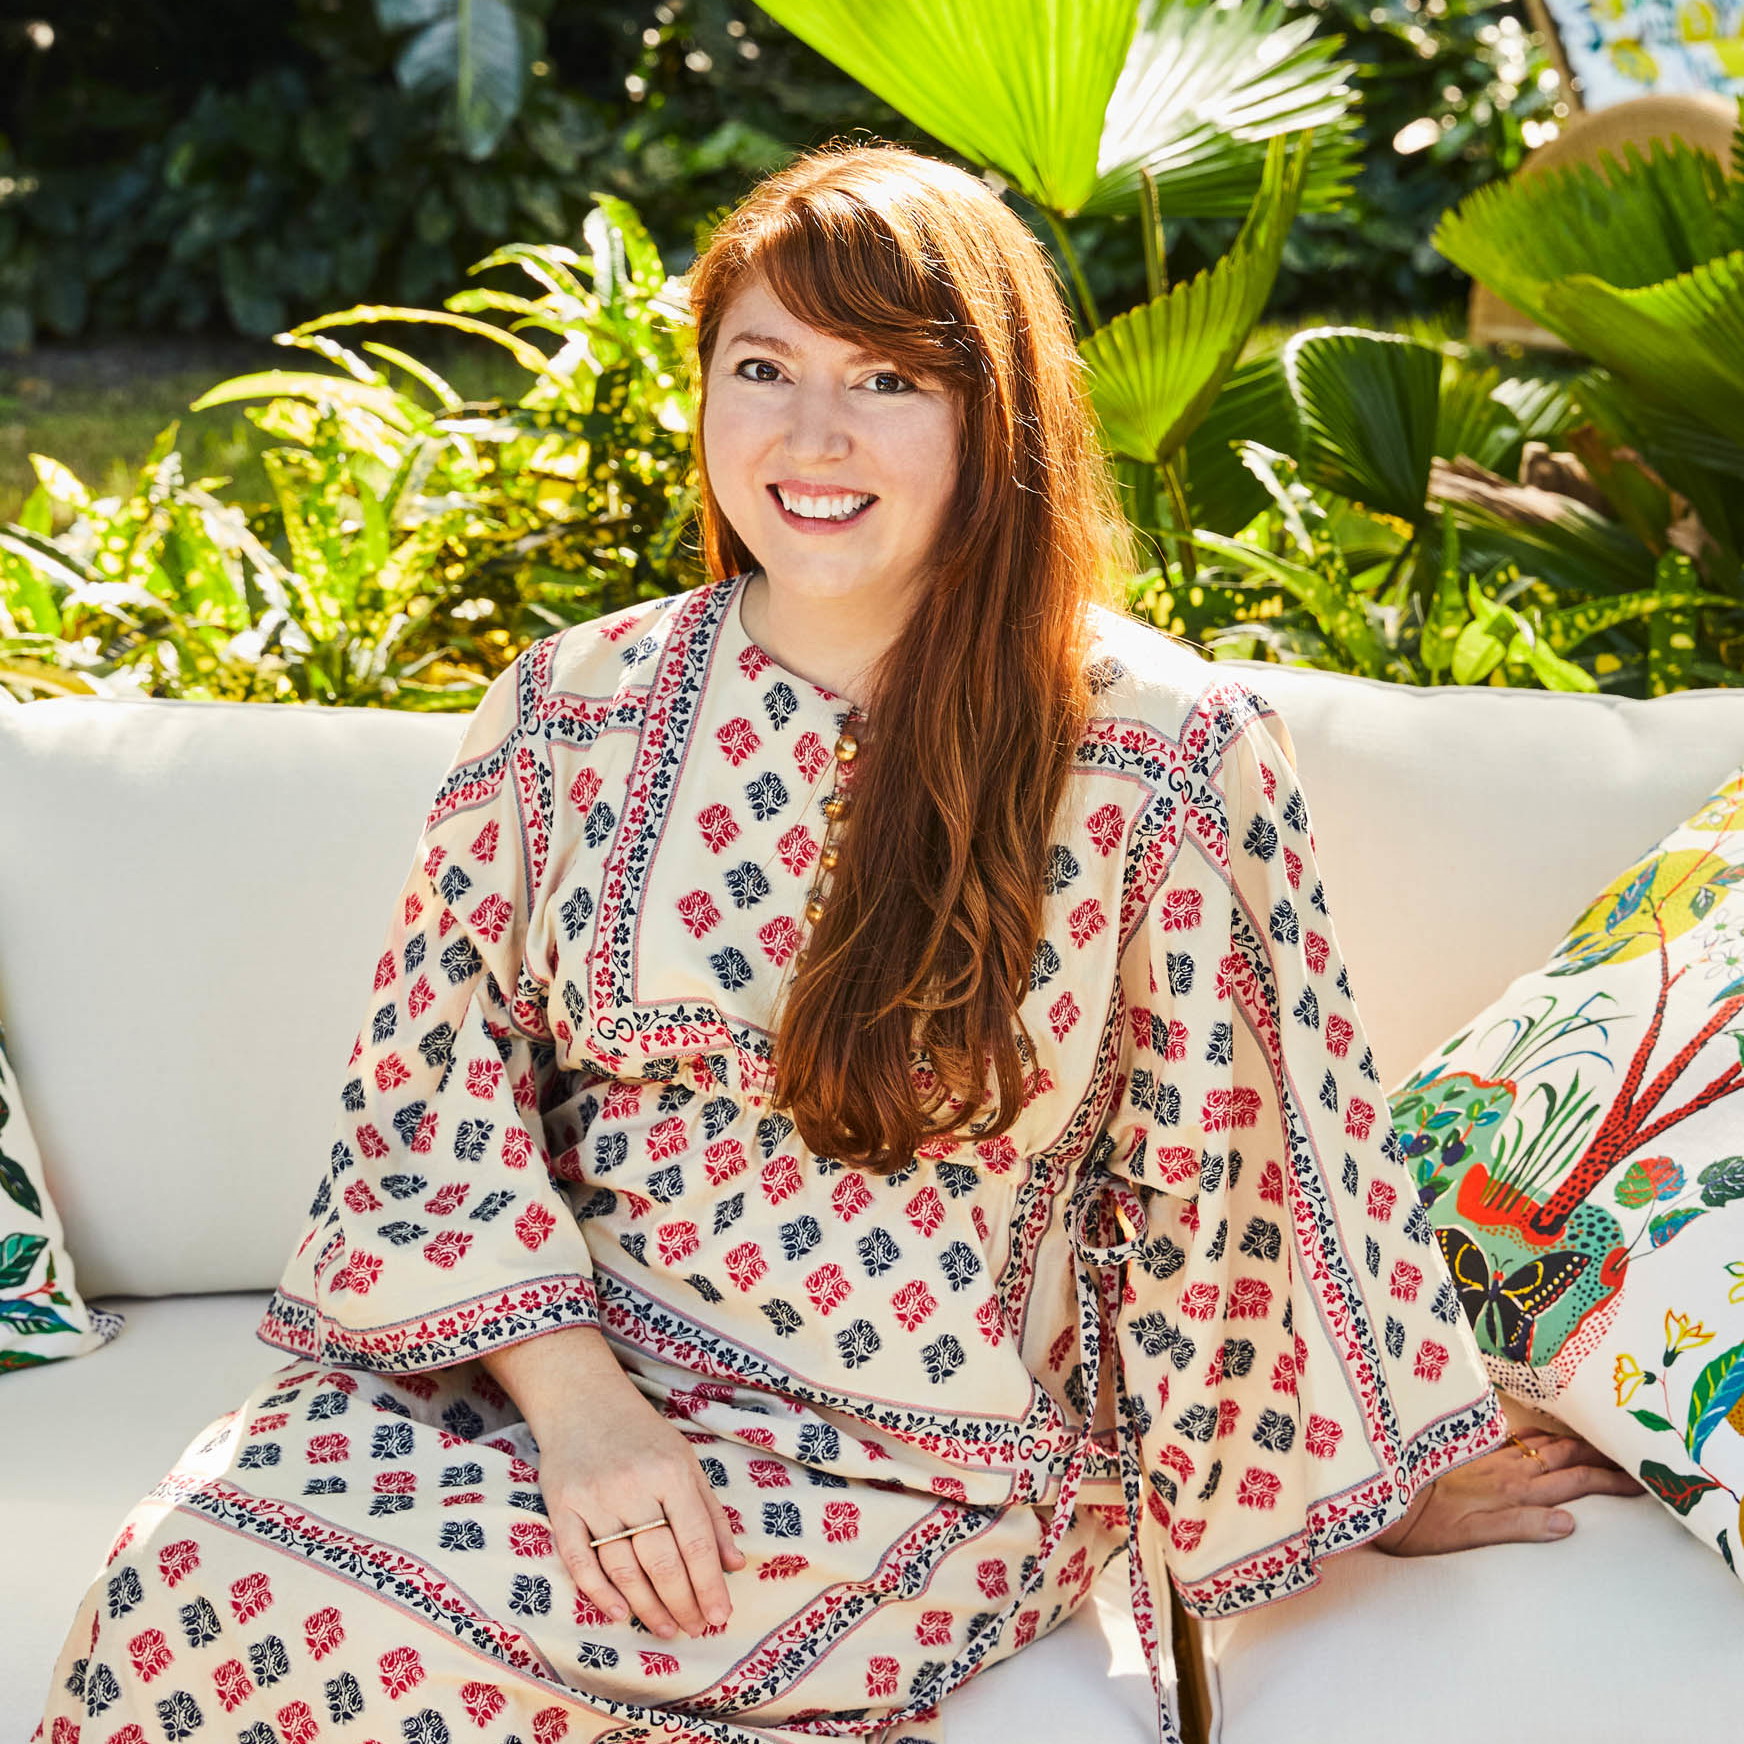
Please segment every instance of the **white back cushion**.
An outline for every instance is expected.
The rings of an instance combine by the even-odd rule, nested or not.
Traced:
[[[56,701],[0,710],[0,1014],[86,1295],[268,1288],[276,1280],[327,1158],[350,1045],[367,1008],[372,968],[427,808],[462,732],[459,718],[371,711],[192,703]],[[1421,689],[1243,661],[1227,667],[1275,703],[1295,742],[1333,919],[1384,1082],[1391,1086],[1550,948],[1601,885],[1744,762],[1744,691],[1695,691],[1647,702],[1486,688]]]

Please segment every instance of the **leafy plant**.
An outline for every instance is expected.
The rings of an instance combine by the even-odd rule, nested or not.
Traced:
[[[688,445],[691,415],[681,315],[656,251],[631,209],[606,197],[586,219],[588,253],[516,244],[480,262],[477,271],[513,264],[535,282],[536,298],[479,287],[455,293],[440,310],[362,306],[306,324],[281,340],[325,358],[334,371],[269,370],[218,385],[196,407],[265,400],[249,414],[281,443],[263,456],[275,502],[254,521],[215,494],[223,480],[186,481],[167,431],[128,498],[96,501],[64,467],[38,457],[39,486],[20,524],[0,531],[0,682],[21,696],[71,690],[465,709],[530,636],[694,580],[682,540],[693,506]],[[327,329],[391,323],[438,324],[502,346],[529,377],[514,402],[465,403],[436,371],[411,354],[371,338],[362,346],[379,364],[329,338]],[[530,329],[558,341],[550,352],[521,335]],[[480,316],[511,315],[513,332]],[[56,509],[73,520],[55,533]]]

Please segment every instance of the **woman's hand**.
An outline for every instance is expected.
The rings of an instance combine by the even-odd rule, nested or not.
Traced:
[[[1529,1428],[1497,1450],[1441,1476],[1417,1495],[1406,1515],[1372,1541],[1378,1549],[1400,1556],[1431,1555],[1505,1542],[1553,1540],[1568,1535],[1576,1521],[1558,1505],[1589,1494],[1642,1495],[1647,1493],[1626,1471],[1585,1440]]]
[[[659,1415],[624,1373],[601,1333],[572,1327],[485,1355],[484,1364],[517,1403],[539,1446],[539,1482],[557,1549],[579,1590],[600,1610],[619,1622],[631,1614],[664,1639],[681,1629],[694,1637],[726,1623],[732,1610],[723,1573],[746,1566],[722,1507],[681,1430]],[[589,1542],[661,1519],[666,1524],[595,1547]]]

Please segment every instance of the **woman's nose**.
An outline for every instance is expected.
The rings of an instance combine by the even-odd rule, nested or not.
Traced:
[[[851,443],[838,395],[830,389],[801,387],[790,399],[791,419],[787,433],[787,447],[796,463],[831,461],[845,458]]]

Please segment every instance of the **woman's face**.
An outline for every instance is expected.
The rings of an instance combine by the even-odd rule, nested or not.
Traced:
[[[911,590],[937,541],[956,484],[960,422],[954,398],[940,383],[903,376],[887,358],[806,325],[786,310],[759,279],[751,279],[726,307],[708,374],[703,436],[710,484],[728,521],[776,587],[797,596],[871,604],[883,599],[906,612]]]

